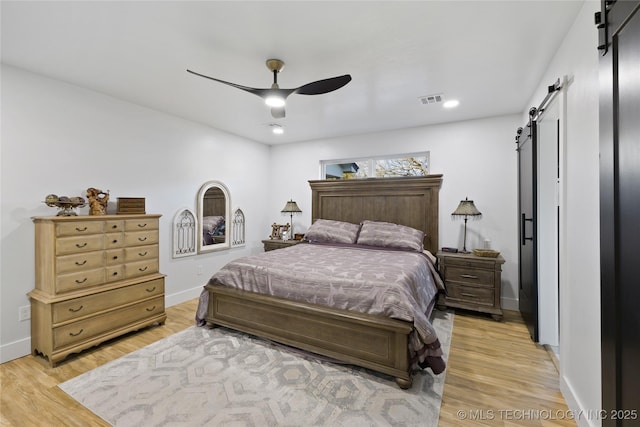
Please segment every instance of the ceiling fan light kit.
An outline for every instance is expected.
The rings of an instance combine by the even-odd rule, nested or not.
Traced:
[[[265,98],[265,104],[270,107],[284,107],[285,105],[285,100],[283,97],[279,96],[277,94],[275,95],[270,95]]]
[[[225,81],[198,73],[188,69],[187,72],[205,78],[237,88],[261,97],[265,100],[266,105],[271,106],[271,113],[274,118],[285,118],[285,101],[288,96],[294,93],[304,95],[318,95],[334,91],[344,86],[352,80],[349,74],[321,80],[309,83],[294,89],[280,89],[277,80],[277,75],[284,67],[284,61],[277,59],[269,59],[265,62],[267,67],[273,74],[273,83],[271,87],[267,89],[253,88]]]

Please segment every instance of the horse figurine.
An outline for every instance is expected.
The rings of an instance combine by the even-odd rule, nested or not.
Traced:
[[[87,197],[89,201],[90,211],[90,215],[106,215],[107,211],[107,206],[109,198],[109,192],[104,192],[101,190],[94,188],[87,188]]]

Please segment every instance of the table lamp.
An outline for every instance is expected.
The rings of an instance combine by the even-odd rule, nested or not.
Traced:
[[[475,207],[473,200],[469,200],[466,197],[465,200],[460,201],[460,203],[456,209],[451,215],[454,217],[464,217],[464,233],[463,248],[462,253],[470,253],[466,249],[467,222],[469,215],[473,218],[478,218],[482,215],[480,211]]]

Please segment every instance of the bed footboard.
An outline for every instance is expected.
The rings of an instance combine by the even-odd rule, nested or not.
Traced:
[[[208,324],[224,326],[281,343],[393,376],[400,387],[404,389],[412,386],[408,353],[408,338],[413,326],[408,322],[294,301],[209,284],[205,286],[209,294],[209,301],[206,320]]]

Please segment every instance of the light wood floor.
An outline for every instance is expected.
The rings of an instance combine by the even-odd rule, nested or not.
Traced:
[[[440,426],[476,425],[499,426],[544,426],[559,425],[576,426],[575,422],[561,419],[568,409],[558,387],[558,375],[551,360],[543,348],[532,343],[518,313],[506,311],[504,322],[497,322],[485,316],[458,312],[455,317],[453,334],[440,416]],[[168,317],[165,325],[145,329],[108,342],[100,346],[70,357],[52,369],[42,358],[28,356],[0,365],[0,426],[107,426],[107,424],[56,387],[60,383],[188,327],[192,325],[197,302],[195,299],[166,309]]]

